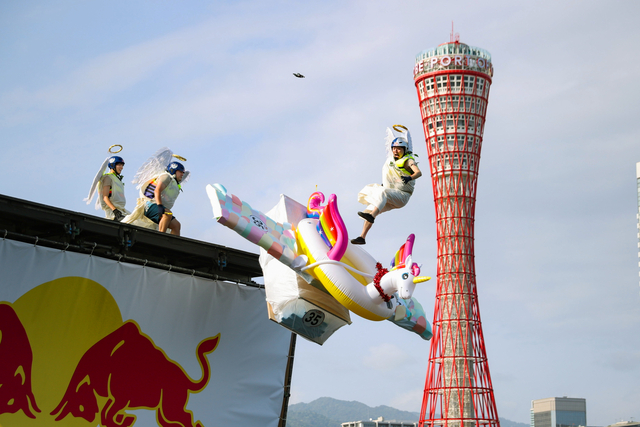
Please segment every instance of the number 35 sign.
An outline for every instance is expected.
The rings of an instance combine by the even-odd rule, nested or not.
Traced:
[[[308,311],[303,319],[303,324],[308,327],[316,327],[322,324],[324,320],[325,316],[324,312],[316,309],[311,309],[313,310]]]

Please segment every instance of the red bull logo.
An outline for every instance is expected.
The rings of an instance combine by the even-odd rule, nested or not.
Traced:
[[[36,418],[33,412],[40,412],[31,388],[31,376],[33,356],[28,336],[20,320],[12,307],[5,303],[0,303],[0,414],[22,412],[30,418]]]
[[[96,395],[108,398],[107,403],[100,412],[100,422],[102,426],[131,426],[137,417],[125,413],[125,409],[156,409],[157,420],[161,426],[194,426],[192,413],[186,409],[189,392],[198,392],[205,388],[210,378],[210,369],[206,354],[213,352],[219,343],[219,336],[203,340],[198,346],[196,352],[203,374],[200,380],[194,381],[189,378],[178,364],[168,359],[164,353],[153,343],[151,339],[142,333],[135,322],[127,321],[122,326],[90,348],[80,360],[61,402],[51,413],[58,422],[70,414],[75,417],[81,417],[90,422],[94,421],[99,409]],[[203,427],[198,421],[195,426]]]
[[[129,427],[135,424],[136,416],[129,411],[141,409],[154,410],[158,426],[205,427],[187,408],[189,396],[206,388],[212,376],[208,356],[219,344],[220,334],[203,339],[195,348],[195,355],[202,373],[199,379],[193,380],[176,361],[171,360],[133,320],[123,322],[115,301],[108,291],[97,283],[84,278],[64,278],[35,287],[12,304],[0,302],[0,426],[118,426]]]

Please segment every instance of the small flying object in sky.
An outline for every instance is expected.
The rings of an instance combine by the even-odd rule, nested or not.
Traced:
[[[293,73],[294,76],[298,78],[305,78],[305,76],[299,73]]]

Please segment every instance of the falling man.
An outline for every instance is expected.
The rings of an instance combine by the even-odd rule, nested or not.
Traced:
[[[396,137],[391,129],[387,128],[386,144],[387,148],[387,157],[382,170],[382,184],[370,184],[364,187],[358,194],[358,202],[367,206],[365,210],[357,214],[364,219],[363,229],[360,236],[351,240],[351,244],[365,244],[367,234],[371,228],[377,216],[381,213],[403,207],[407,204],[414,190],[416,179],[423,176],[416,163],[412,152],[412,144],[409,130],[403,125],[394,125],[393,129],[402,135]]]

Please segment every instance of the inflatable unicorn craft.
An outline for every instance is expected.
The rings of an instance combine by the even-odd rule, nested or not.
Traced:
[[[414,263],[412,253],[415,237],[412,233],[394,256],[389,269],[385,268],[360,246],[350,244],[347,230],[338,210],[336,195],[332,194],[324,206],[325,196],[318,191],[311,195],[306,207],[283,195],[278,204],[266,214],[255,210],[249,205],[230,193],[220,184],[206,186],[216,220],[261,248],[260,262],[263,272],[270,319],[310,340],[321,344],[340,327],[351,322],[349,312],[372,321],[388,320],[403,328],[416,333],[426,340],[432,337],[431,327],[420,304],[412,296],[417,284],[427,281],[430,277],[420,276],[420,264]]]

